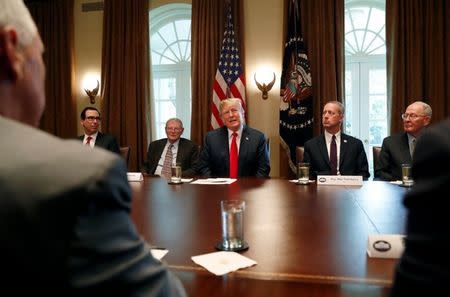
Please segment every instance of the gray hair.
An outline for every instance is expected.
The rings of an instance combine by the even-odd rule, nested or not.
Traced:
[[[430,117],[431,119],[432,115],[432,109],[430,105],[422,101],[416,101],[411,104],[418,104],[422,106],[424,115]]]
[[[24,4],[23,0],[0,0],[0,27],[11,26],[15,29],[18,35],[18,44],[23,47],[27,46],[31,44],[38,31],[35,22],[34,22],[28,9]]]
[[[168,124],[168,123],[172,121],[174,121],[178,122],[181,126],[181,128],[184,128],[183,125],[182,121],[178,118],[171,118],[167,120],[166,123],[166,128]]]
[[[340,102],[335,100],[336,101],[329,101],[325,103],[325,105],[328,104],[333,104],[337,106],[338,106],[340,112],[343,116],[345,113],[345,108],[344,104]]]

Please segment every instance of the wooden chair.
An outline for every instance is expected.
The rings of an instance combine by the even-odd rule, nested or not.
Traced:
[[[122,146],[124,147],[120,147],[120,153],[124,159],[127,165],[127,167],[129,162],[130,156],[130,147],[128,146]]]
[[[373,162],[374,178],[376,178],[379,176],[376,176],[375,171],[377,167],[381,150],[381,146],[373,146],[372,148],[373,158]]]

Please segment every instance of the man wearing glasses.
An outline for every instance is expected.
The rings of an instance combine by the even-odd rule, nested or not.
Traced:
[[[142,166],[142,170],[149,174],[159,175],[169,179],[171,175],[170,168],[172,164],[180,164],[182,169],[182,177],[194,176],[194,165],[198,162],[199,146],[193,142],[185,138],[180,138],[184,130],[182,121],[177,118],[172,118],[166,121],[165,130],[167,137],[159,140],[154,141],[149,144],[147,155],[147,159]]]
[[[120,151],[117,139],[113,135],[100,132],[99,129],[101,119],[100,112],[94,107],[85,107],[80,115],[81,123],[84,130],[84,135],[79,136],[79,138],[83,143],[83,144],[91,147],[92,148],[95,146],[100,147],[115,153],[120,154]]]
[[[416,101],[409,105],[406,110],[402,115],[404,132],[399,133],[386,137],[383,141],[378,163],[375,166],[375,178],[388,181],[397,180],[401,180],[401,164],[406,163],[412,164],[412,158],[416,141],[425,128],[430,124],[432,113],[431,107],[427,104],[421,101]]]

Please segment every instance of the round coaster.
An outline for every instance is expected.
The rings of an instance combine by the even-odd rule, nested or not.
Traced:
[[[228,248],[223,246],[222,243],[223,242],[218,242],[215,244],[215,248],[218,250],[225,251],[236,251],[234,252],[243,251],[249,249],[249,245],[245,242],[244,241],[241,247],[233,248]]]

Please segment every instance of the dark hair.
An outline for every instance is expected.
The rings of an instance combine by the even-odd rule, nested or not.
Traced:
[[[85,107],[82,111],[80,115],[80,118],[83,120],[87,119],[86,118],[86,111],[89,110],[94,110],[98,112],[99,116],[101,116],[101,115],[98,109],[94,107]]]

